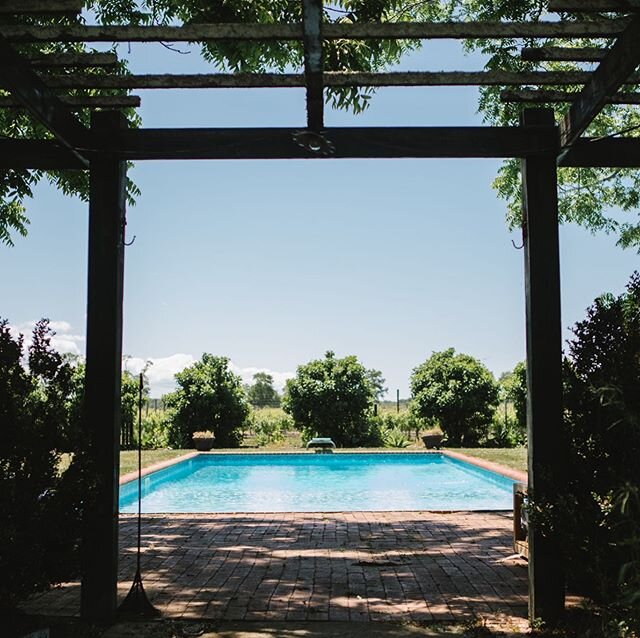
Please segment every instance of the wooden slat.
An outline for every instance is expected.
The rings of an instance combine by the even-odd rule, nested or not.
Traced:
[[[563,120],[560,131],[561,145],[565,149],[577,140],[595,118],[607,102],[608,97],[617,93],[620,87],[627,82],[630,76],[640,63],[640,15],[636,15],[629,24],[622,35],[618,38],[574,102]]]
[[[98,67],[115,66],[118,61],[116,54],[110,53],[53,53],[49,54],[24,54],[23,57],[30,62],[32,66],[49,68],[62,67]]]
[[[125,75],[89,74],[75,73],[66,75],[48,75],[43,77],[49,87],[58,89],[158,89],[249,88],[301,88],[306,86],[304,74],[203,74],[181,75],[169,74]],[[590,80],[591,71],[562,72],[533,71],[529,72],[493,71],[466,72],[396,72],[386,73],[324,72],[324,85],[328,87],[389,86],[501,86],[544,85],[573,85],[584,84]],[[627,79],[629,84],[640,83],[640,75],[636,74]]]
[[[85,158],[74,148],[85,146],[88,138],[88,130],[63,104],[31,68],[28,62],[23,59],[4,38],[0,35],[0,58],[3,62],[0,66],[0,86],[11,92],[12,96],[21,102],[31,115],[50,131],[55,137],[74,152],[81,161]]]
[[[538,500],[552,499],[563,492],[563,469],[566,463],[562,440],[562,342],[556,157],[554,153],[547,153],[522,159],[524,231],[527,380],[528,493]],[[531,520],[528,531],[529,617],[539,619],[552,626],[558,621],[564,607],[564,580],[562,555],[559,549],[561,542],[556,535],[544,534]],[[550,131],[555,129],[554,112],[549,109],[526,109],[521,120],[524,126],[546,126]]]
[[[549,61],[588,62],[598,62],[602,60],[607,53],[606,49],[591,47],[558,47],[551,46],[547,47],[531,47],[523,48],[521,52],[521,59],[534,62]]]
[[[88,443],[95,483],[83,513],[81,613],[85,620],[109,623],[113,620],[116,612],[118,573],[118,528],[119,442],[121,415],[121,392],[124,244],[126,188],[126,161],[106,155],[92,158],[90,167],[89,235],[87,305],[85,400],[84,436]],[[119,112],[92,113],[91,137],[112,136],[126,125],[126,120]]]
[[[136,108],[140,107],[142,99],[138,96],[59,96],[60,102],[72,110],[85,108],[94,109],[98,108],[111,109]],[[25,108],[21,102],[12,97],[0,96],[0,108],[8,108],[21,109]]]
[[[620,138],[598,139],[593,140],[586,138],[579,139],[564,156],[559,162],[559,166],[570,167],[640,168],[640,138],[635,138]]]
[[[88,25],[56,26],[0,25],[0,33],[13,42],[187,42],[245,40],[303,40],[303,29],[301,24],[200,24],[180,26],[101,26]],[[620,34],[627,23],[626,19],[577,22],[529,22],[525,23],[499,22],[492,23],[472,22],[432,23],[328,23],[323,25],[323,39],[384,39],[405,38],[420,39],[511,38],[594,37],[611,38]]]
[[[81,13],[84,4],[83,0],[0,0],[0,14],[52,14],[56,13],[73,14]]]
[[[307,127],[312,131],[320,131],[324,126],[323,66],[322,20],[323,12],[322,0],[302,0],[304,39],[303,37],[307,111]]]
[[[524,89],[518,90],[505,90],[501,92],[500,97],[501,101],[509,103],[536,103],[540,104],[563,103],[569,103],[575,100],[580,93],[546,89],[544,90]],[[607,104],[628,105],[636,105],[640,104],[640,93],[636,92],[622,92],[607,98]]]
[[[543,152],[557,145],[556,136],[541,138],[539,128],[524,129],[513,135],[511,130],[488,128],[480,131],[464,128],[434,129],[426,128],[390,129],[328,129],[327,136],[337,144],[335,158],[374,158],[503,157],[517,157]],[[294,129],[270,129],[149,131],[142,129],[137,135],[122,142],[123,157],[141,159],[324,159],[322,155],[308,153],[292,142]],[[0,138],[0,168],[70,169],[83,169],[85,165],[59,143],[47,140],[21,140]],[[560,162],[560,166],[581,167],[640,168],[640,138],[621,138],[598,140],[580,138]]]
[[[640,0],[550,0],[548,10],[554,12],[567,12],[576,13],[599,12],[614,12],[618,11],[623,12],[640,10]]]
[[[334,158],[365,158],[369,157],[392,158],[409,157],[420,158],[443,157],[520,157],[529,153],[557,150],[558,142],[557,136],[535,127],[405,127],[380,128],[373,127],[329,128],[324,135],[335,147]],[[294,143],[294,130],[286,128],[270,129],[134,129],[123,131],[118,138],[107,139],[106,151],[118,153],[131,160],[175,159],[302,159],[316,156]]]

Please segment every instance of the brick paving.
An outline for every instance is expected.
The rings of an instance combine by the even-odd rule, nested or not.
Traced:
[[[527,563],[511,555],[512,513],[349,512],[333,513],[145,515],[143,519],[143,540],[142,573],[148,596],[165,617],[231,620],[433,621],[463,621],[474,617],[499,618],[504,626],[526,626],[527,598]],[[79,584],[71,583],[31,599],[24,611],[54,615],[77,615],[79,611]],[[126,595],[135,571],[136,518],[123,514],[120,525],[121,550],[119,596]]]

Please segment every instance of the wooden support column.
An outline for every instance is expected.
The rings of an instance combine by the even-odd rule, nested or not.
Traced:
[[[549,152],[529,156],[522,160],[525,251],[527,380],[528,480],[529,493],[536,499],[554,497],[562,488],[562,468],[564,461],[562,443],[562,355],[556,151],[550,148]],[[553,625],[564,612],[564,577],[563,560],[554,537],[544,536],[534,525],[529,527],[529,612],[531,620],[535,618]],[[521,124],[527,126],[539,126],[547,132],[555,127],[553,111],[548,109],[530,109],[523,112]]]
[[[90,183],[86,368],[85,399],[86,429],[95,477],[95,492],[85,512],[83,536],[81,614],[87,620],[109,622],[115,617],[117,601],[118,533],[118,500],[122,335],[125,200],[126,192],[126,162],[104,153],[92,157],[90,164]],[[119,112],[98,112],[92,114],[91,132],[97,140],[111,136],[126,125],[124,117]]]

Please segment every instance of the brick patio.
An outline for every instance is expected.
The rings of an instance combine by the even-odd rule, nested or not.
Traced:
[[[165,616],[200,619],[253,620],[459,621],[476,616],[502,618],[504,622],[522,627],[527,611],[527,563],[511,555],[512,513],[352,512],[334,513],[146,515],[143,520],[143,577],[149,597]],[[76,615],[79,611],[79,586],[75,582],[34,598],[24,610],[54,615]],[[126,595],[135,571],[136,523],[132,515],[121,516],[120,596]]]

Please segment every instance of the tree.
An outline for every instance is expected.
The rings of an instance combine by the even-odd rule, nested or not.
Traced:
[[[561,551],[571,568],[570,587],[622,611],[622,617],[640,627],[640,494],[638,488],[638,459],[640,455],[640,275],[636,272],[631,278],[625,292],[617,297],[610,294],[601,296],[588,308],[586,318],[575,325],[564,366],[564,430],[558,433],[558,443],[566,449],[564,459],[567,482],[554,491],[555,495],[548,501],[533,500],[533,515],[538,516],[538,524],[561,543]]]
[[[179,389],[165,397],[165,403],[173,412],[170,427],[170,443],[172,447],[184,448],[192,446],[191,434],[195,431],[210,430],[215,434],[215,447],[238,447],[242,439],[242,428],[249,413],[249,408],[241,382],[241,378],[229,369],[229,359],[225,357],[218,357],[205,353],[200,360],[175,375]]]
[[[247,387],[247,397],[252,406],[257,407],[280,407],[280,397],[273,385],[273,377],[267,373],[263,372],[259,372],[253,375],[254,384]]]
[[[636,211],[640,203],[640,172],[632,169],[562,168],[559,172],[560,218],[562,222],[574,222],[591,230],[617,234],[619,246],[640,248],[640,220]],[[87,0],[87,6],[95,11],[98,21],[104,24],[190,24],[208,22],[301,22],[301,3],[288,0],[232,0],[205,3],[200,0],[141,0],[137,2],[118,0]],[[415,21],[469,20],[492,21],[536,21],[544,18],[545,2],[538,0],[503,0],[496,2],[481,0],[439,0],[416,2],[412,0],[337,0],[323,10],[326,22]],[[88,196],[87,174],[81,172],[12,170],[0,173],[0,242],[10,244],[15,233],[25,235],[28,223],[24,204],[36,183],[45,177],[66,193],[77,195],[86,200]],[[231,72],[259,72],[301,68],[303,61],[302,43],[293,41],[211,41],[202,44],[202,56],[218,69]],[[324,68],[329,71],[382,71],[398,63],[406,53],[422,46],[418,40],[333,40],[324,42]],[[487,56],[486,70],[576,70],[579,64],[522,61],[516,54],[523,41],[515,39],[467,41],[467,49],[480,51]],[[598,138],[624,130],[629,135],[639,135],[640,111],[636,106],[609,105],[589,128],[587,133]],[[494,183],[499,196],[507,201],[507,223],[512,229],[521,225],[521,205],[519,161],[509,160],[503,164]],[[480,89],[479,109],[490,124],[511,125],[516,123],[522,106],[501,102],[501,85]],[[330,88],[324,92],[333,108],[353,110],[356,114],[366,109],[374,92],[371,88]],[[24,114],[4,109],[0,111],[0,133],[13,137],[43,138],[44,130]],[[21,50],[34,53],[91,50],[82,43],[48,43],[21,44]],[[580,40],[555,39],[524,41],[524,44],[608,47],[608,41],[595,38]],[[72,18],[29,18],[35,24],[75,23]],[[566,21],[582,19],[580,15],[564,13],[561,18]],[[129,181],[129,194],[132,202],[138,192],[134,184]],[[552,104],[560,118],[568,106]],[[131,109],[127,114],[133,126],[139,123]],[[618,220],[612,209],[628,214],[624,220]],[[127,73],[126,65],[121,63],[117,72]],[[83,111],[79,116],[87,123],[89,114]],[[566,90],[580,90],[578,85]]]
[[[379,402],[384,396],[387,393],[388,389],[385,385],[386,380],[382,376],[382,371],[371,369],[367,371],[367,375],[370,382],[374,390],[374,401]]]
[[[284,410],[292,416],[295,425],[302,433],[305,440],[318,436],[329,437],[339,446],[359,446],[377,443],[377,430],[371,423],[369,417],[375,391],[371,383],[367,369],[353,355],[338,359],[332,351],[328,351],[323,359],[314,360],[297,368],[296,377],[287,381],[283,403]]]
[[[61,475],[59,468],[69,413],[67,399],[71,391],[72,371],[70,364],[51,347],[52,331],[47,320],[41,320],[35,325],[27,358],[28,367],[23,366],[24,336],[12,337],[7,320],[0,320],[0,510],[3,514],[0,529],[0,572],[12,575],[0,581],[0,608],[12,607],[22,597],[47,588],[50,584],[69,580],[77,575],[82,507],[91,493],[83,471],[83,450],[75,447],[70,467]]]
[[[515,412],[517,424],[519,429],[522,433],[526,433],[527,427],[527,389],[526,366],[525,362],[518,362],[512,371],[503,375],[500,380],[500,383],[505,399],[512,404]]]
[[[438,420],[449,444],[456,446],[476,444],[482,435],[486,434],[498,402],[498,389],[491,373],[484,365],[474,358],[465,354],[456,354],[454,348],[440,352],[436,352],[422,364],[414,369],[411,377],[412,407],[415,414],[421,418]]]

